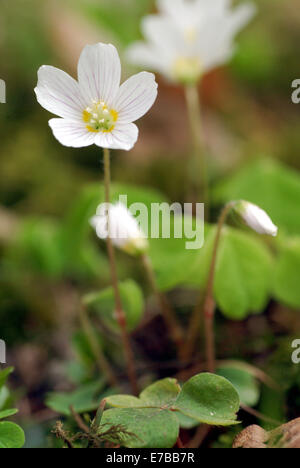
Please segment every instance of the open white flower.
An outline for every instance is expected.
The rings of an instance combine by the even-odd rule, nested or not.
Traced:
[[[266,212],[256,205],[246,201],[240,201],[235,204],[234,209],[236,213],[240,216],[246,225],[258,233],[272,236],[276,237],[278,233],[278,227],[274,225],[271,219]]]
[[[142,22],[142,31],[147,42],[138,42],[132,45],[127,52],[128,60],[134,64],[158,71],[173,81],[186,84],[197,82],[204,73],[219,65],[223,64],[230,59],[234,51],[234,37],[249,21],[254,14],[256,8],[250,3],[245,3],[235,9],[231,9],[231,0],[157,0],[160,14],[146,16]]]
[[[48,111],[61,117],[48,121],[55,136],[62,145],[73,147],[83,147],[95,144],[100,147],[114,149],[130,150],[136,142],[138,137],[138,129],[134,122],[144,115],[152,106],[157,96],[157,86],[154,75],[145,71],[133,76],[120,86],[121,72],[121,64],[117,50],[113,45],[99,43],[84,48],[78,63],[78,82],[63,71],[51,66],[42,66],[38,73],[38,83],[35,90],[38,102]]]
[[[101,204],[97,209],[97,213],[89,222],[96,231],[97,235],[100,239],[105,240],[109,236],[115,246],[131,255],[138,255],[147,251],[149,246],[145,235],[139,226],[138,222],[124,204],[120,203],[113,205]],[[108,223],[108,217],[109,219],[109,226]]]

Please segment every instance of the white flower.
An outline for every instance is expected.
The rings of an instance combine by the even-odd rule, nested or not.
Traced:
[[[129,254],[136,255],[146,252],[148,248],[148,242],[137,221],[125,205],[120,202],[114,205],[101,204],[97,209],[97,214],[89,222],[96,231],[97,235],[100,239],[105,240],[109,236],[115,246]],[[108,225],[108,213],[109,215],[109,228]]]
[[[78,65],[78,82],[63,71],[50,66],[42,66],[38,73],[38,82],[35,92],[39,103],[50,112],[62,118],[49,120],[49,124],[55,136],[62,145],[73,147],[83,147],[95,144],[100,147],[114,149],[130,150],[136,142],[138,137],[138,127],[132,123],[144,115],[152,106],[157,96],[157,86],[154,75],[145,71],[133,76],[120,86],[121,70],[121,64],[117,50],[112,44],[98,44],[85,47],[80,57]]]
[[[246,225],[258,233],[272,236],[276,237],[278,233],[278,227],[274,225],[271,219],[266,212],[256,205],[246,201],[240,201],[235,204],[234,209],[237,214],[242,218]]]
[[[158,71],[173,81],[187,84],[197,82],[204,73],[230,59],[234,51],[234,37],[249,21],[254,14],[256,8],[250,3],[245,3],[235,9],[231,9],[231,0],[157,0],[160,14],[156,15],[150,15],[144,18],[142,24],[142,30],[147,42],[138,42],[132,45],[127,52],[128,60],[134,64],[143,66]]]

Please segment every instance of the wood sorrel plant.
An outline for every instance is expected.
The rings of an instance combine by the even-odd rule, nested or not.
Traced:
[[[65,146],[80,147],[94,144],[104,149],[104,190],[105,212],[97,211],[91,222],[100,238],[106,240],[112,284],[111,291],[105,291],[106,298],[113,292],[114,304],[114,316],[117,321],[127,365],[127,371],[133,395],[138,395],[138,386],[133,352],[129,336],[128,320],[123,303],[123,283],[119,283],[115,255],[115,246],[129,254],[141,259],[150,283],[160,305],[172,339],[178,347],[178,356],[182,358],[183,332],[168,301],[160,288],[156,278],[149,253],[150,245],[131,214],[121,205],[111,205],[111,184],[110,149],[130,150],[137,140],[138,130],[133,122],[145,114],[155,101],[157,94],[157,86],[154,75],[144,72],[134,76],[120,86],[121,65],[116,49],[112,45],[97,44],[85,48],[80,58],[78,68],[78,82],[60,70],[45,66],[40,69],[36,94],[41,106],[61,117],[49,121],[55,137]],[[171,447],[177,442],[180,446],[179,433],[180,428],[191,428],[201,424],[226,426],[237,423],[236,414],[239,408],[239,396],[232,384],[223,377],[211,374],[201,374],[193,377],[181,387],[173,378],[157,382],[142,392],[139,398],[131,395],[119,395],[107,398],[107,403],[111,408],[105,411],[103,407],[95,421],[89,427],[81,421],[76,411],[93,411],[98,405],[99,382],[71,395],[50,398],[47,404],[78,421],[88,445],[101,446],[103,439],[113,444],[117,441],[122,445],[130,447]],[[229,212],[234,209],[246,223],[258,232],[276,233],[276,228],[258,208],[243,202],[234,202],[227,205],[220,218],[212,258],[204,308],[206,325],[208,367],[211,372],[215,371],[213,316],[214,311],[213,286],[218,247],[222,229]],[[104,298],[94,296],[85,298],[80,315],[83,328],[100,370],[114,389],[119,385],[118,379],[97,338],[84,308]],[[77,438],[71,439],[59,424],[55,432],[71,447]],[[199,121],[194,110],[191,114],[191,123],[196,141]],[[199,324],[193,321],[193,335],[186,340],[192,351]],[[127,229],[126,237],[120,238],[114,234],[119,227]],[[188,100],[193,107],[194,102],[188,89]],[[196,308],[195,313],[198,321],[201,314]],[[70,399],[77,407],[70,407]]]

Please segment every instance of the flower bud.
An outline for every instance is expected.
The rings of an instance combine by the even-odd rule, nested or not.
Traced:
[[[97,209],[97,213],[90,221],[90,223],[95,230],[98,237],[104,241],[109,236],[116,247],[131,255],[136,256],[146,252],[149,247],[148,241],[145,235],[140,228],[137,221],[126,207],[121,202],[114,205],[101,204]],[[108,226],[108,213],[109,215],[109,229]]]
[[[260,234],[268,235],[276,237],[278,232],[278,227],[274,225],[271,219],[266,212],[256,205],[246,201],[241,200],[237,202],[234,206],[234,211],[242,218],[244,223],[253,230]]]

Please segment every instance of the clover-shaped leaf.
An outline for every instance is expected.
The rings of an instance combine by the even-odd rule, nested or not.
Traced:
[[[139,398],[128,395],[116,395],[108,397],[106,401],[109,407],[113,408],[104,412],[100,432],[114,426],[118,426],[124,428],[126,432],[122,438],[121,444],[127,447],[162,448],[169,448],[173,447],[177,439],[180,427],[190,428],[202,423],[224,426],[237,424],[236,415],[239,408],[239,395],[231,383],[224,378],[213,374],[204,373],[195,376],[188,381],[181,388],[176,379],[168,378],[158,381],[148,387],[141,393]]]

